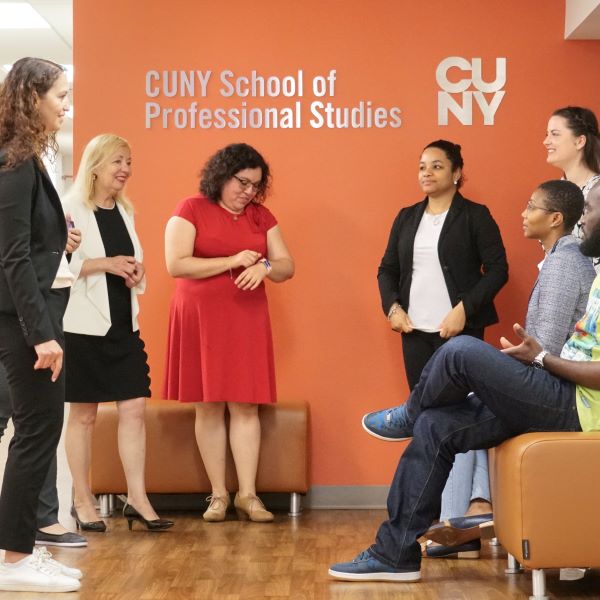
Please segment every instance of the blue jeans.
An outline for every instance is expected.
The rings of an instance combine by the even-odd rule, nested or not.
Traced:
[[[441,495],[456,454],[476,449],[486,449],[497,445],[509,438],[530,431],[581,431],[576,409],[574,385],[543,370],[524,365],[482,341],[468,336],[459,336],[444,344],[433,356],[424,369],[419,383],[410,394],[407,404],[408,414],[414,425],[413,438],[400,460],[388,496],[389,519],[379,527],[375,544],[369,549],[377,558],[395,568],[419,569],[421,558],[420,547],[416,540],[427,530],[440,511]]]
[[[487,450],[475,450],[465,453],[457,454],[442,494],[440,520],[463,516],[467,511],[472,500],[479,499],[491,502],[488,468],[488,459]]]

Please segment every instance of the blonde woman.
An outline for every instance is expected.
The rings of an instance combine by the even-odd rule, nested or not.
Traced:
[[[72,255],[70,268],[75,278],[64,321],[69,366],[66,381],[66,400],[71,404],[66,436],[66,452],[73,479],[74,501],[72,512],[79,528],[88,531],[106,531],[106,524],[96,516],[95,501],[88,484],[91,438],[99,402],[116,401],[119,415],[118,445],[128,487],[128,497],[124,512],[131,530],[133,521],[138,521],[151,531],[171,528],[174,522],[158,518],[146,495],[144,477],[145,455],[145,398],[150,396],[150,380],[144,344],[140,336],[137,318],[139,309],[137,295],[143,293],[145,284],[142,250],[134,225],[132,205],[125,197],[125,185],[131,174],[131,148],[126,140],[113,134],[103,134],[91,140],[85,149],[74,185],[64,200],[64,208],[82,233],[82,244]]]

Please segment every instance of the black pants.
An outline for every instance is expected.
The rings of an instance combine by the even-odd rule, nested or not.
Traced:
[[[36,525],[36,513],[39,495],[56,452],[61,433],[64,411],[64,369],[56,382],[52,383],[50,369],[34,370],[33,366],[37,358],[34,348],[26,345],[17,316],[0,314],[0,360],[5,367],[13,405],[13,421],[15,433],[10,445],[0,497],[0,549],[30,554],[34,548]],[[54,328],[56,341],[64,348],[62,321],[69,295],[69,288],[50,290],[47,302],[48,311]]]
[[[41,529],[58,523],[59,504],[56,485],[57,471],[57,461],[55,455],[50,465],[48,473],[40,494],[37,512],[37,528]],[[12,417],[13,408],[5,370],[0,361],[0,441],[4,435],[9,421]]]
[[[436,350],[451,338],[441,338],[438,332],[426,332],[415,330],[411,333],[402,333],[403,354],[406,376],[411,392],[419,381],[423,369]],[[483,340],[484,328],[465,328],[460,335],[468,335]]]

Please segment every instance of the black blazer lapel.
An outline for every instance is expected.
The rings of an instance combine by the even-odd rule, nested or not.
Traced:
[[[457,191],[454,196],[449,209],[440,234],[440,243],[444,237],[453,224],[464,209],[465,205],[464,199]]]
[[[51,204],[54,209],[60,217],[61,236],[65,237],[65,242],[66,244],[67,228],[61,201],[56,190],[45,169],[41,167],[34,160],[35,167],[40,176],[45,193]]]

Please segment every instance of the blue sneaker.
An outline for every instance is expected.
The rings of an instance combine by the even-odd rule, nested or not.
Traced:
[[[420,571],[395,568],[383,563],[370,554],[369,550],[365,550],[358,555],[353,561],[344,563],[339,563],[332,565],[328,572],[331,577],[348,581],[394,581],[411,582],[420,580]]]
[[[371,435],[381,440],[397,442],[406,440],[413,437],[413,426],[410,422],[407,413],[406,404],[393,408],[369,413],[363,416],[362,423],[363,428]]]

